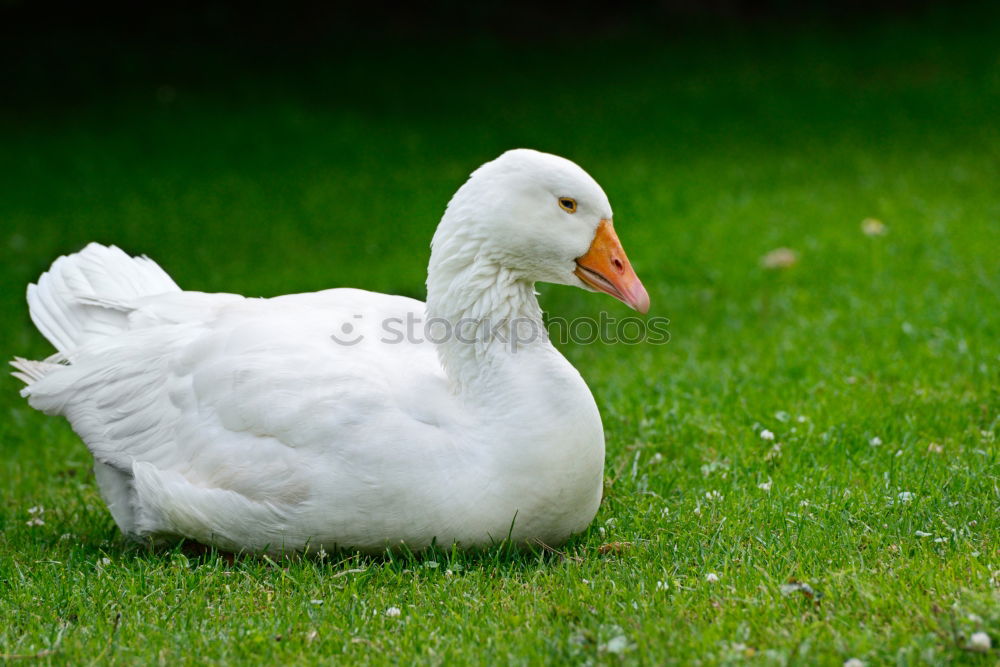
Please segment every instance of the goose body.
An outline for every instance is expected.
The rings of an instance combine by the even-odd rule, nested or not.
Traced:
[[[428,302],[346,288],[265,299],[182,291],[155,262],[96,244],[56,261],[27,293],[32,319],[59,352],[47,361],[14,361],[32,407],[66,417],[94,455],[97,482],[115,520],[126,535],[146,541],[184,537],[229,550],[272,551],[348,548],[375,552],[402,543],[415,550],[433,543],[471,547],[503,541],[557,545],[589,525],[601,500],[604,442],[600,413],[584,380],[546,338],[533,286],[536,281],[564,282],[611,293],[643,311],[649,302],[610,229],[611,211],[599,186],[572,162],[533,151],[511,151],[476,171],[454,197],[435,235],[428,277]]]

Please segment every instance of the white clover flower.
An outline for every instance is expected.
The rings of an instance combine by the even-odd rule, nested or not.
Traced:
[[[720,578],[717,574],[711,572],[706,575],[706,581],[710,583],[714,583],[718,582]]]
[[[865,667],[865,663],[861,660],[857,658],[850,658],[843,663],[843,667]]]
[[[402,612],[398,607],[393,606],[386,609],[384,613],[386,617],[399,617]]]
[[[767,429],[763,429],[759,435],[761,439],[768,441],[773,441],[775,438],[775,434],[771,431]]]
[[[102,557],[100,561],[100,565],[106,566],[111,564],[111,559],[107,557]]]
[[[758,488],[766,492],[770,493],[773,483],[773,482],[770,478],[765,482],[759,483]]]
[[[872,237],[885,235],[887,231],[886,225],[880,220],[873,218],[867,218],[862,221],[861,226],[862,232],[867,236]]]
[[[629,641],[627,637],[623,635],[619,635],[612,638],[607,642],[599,646],[599,650],[610,653],[619,655],[625,653],[629,648]]]
[[[31,507],[27,510],[28,514],[32,516],[26,523],[27,526],[32,527],[45,525],[45,521],[41,518],[45,511],[44,507],[40,505]]]
[[[801,415],[797,416],[796,421],[801,424],[801,423],[805,423],[809,420],[808,419],[805,415]]]
[[[869,444],[874,447],[879,446],[883,444],[883,442],[881,438],[877,436],[875,436],[870,439]]]
[[[991,650],[992,644],[990,636],[984,632],[975,632],[970,638],[968,648],[972,651],[985,653]]]
[[[789,268],[798,263],[799,257],[798,253],[790,248],[780,247],[769,252],[760,258],[760,264],[763,268],[772,270],[785,269]]]

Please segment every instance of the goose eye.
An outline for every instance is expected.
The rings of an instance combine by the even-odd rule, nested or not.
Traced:
[[[572,214],[576,212],[577,208],[577,204],[576,200],[571,198],[566,197],[562,197],[558,199],[559,206],[568,213]]]

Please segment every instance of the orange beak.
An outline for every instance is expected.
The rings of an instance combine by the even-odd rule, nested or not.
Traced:
[[[636,275],[609,220],[603,220],[599,223],[595,236],[587,253],[576,259],[577,267],[574,274],[591,289],[609,294],[643,314],[647,312],[650,304],[649,295]]]

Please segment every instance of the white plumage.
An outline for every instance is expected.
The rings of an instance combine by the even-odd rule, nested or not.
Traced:
[[[47,361],[14,361],[30,405],[49,414],[65,416],[93,453],[97,480],[114,518],[125,534],[138,539],[189,538],[230,550],[285,550],[349,548],[377,551],[402,542],[416,549],[432,543],[469,547],[504,540],[558,544],[590,524],[601,499],[604,441],[599,412],[582,378],[541,334],[512,348],[510,335],[542,323],[533,285],[540,280],[601,289],[643,309],[649,299],[623,276],[605,275],[612,287],[578,277],[612,213],[602,190],[585,172],[567,160],[531,151],[511,151],[476,171],[453,198],[435,236],[428,275],[428,303],[348,288],[263,299],[182,291],[154,261],[95,244],[57,261],[27,292],[32,320],[59,352]],[[470,326],[476,339],[395,340],[406,319]],[[556,202],[567,196],[579,204],[571,215]]]

